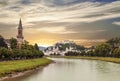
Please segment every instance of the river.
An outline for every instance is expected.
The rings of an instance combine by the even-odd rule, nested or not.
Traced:
[[[39,70],[36,72],[31,73],[27,76],[22,77],[20,78],[10,80],[12,81],[120,81],[120,64],[113,63],[109,62],[100,61],[92,60],[73,59],[56,58],[49,58],[55,61],[57,63],[53,63],[49,65],[44,68]]]

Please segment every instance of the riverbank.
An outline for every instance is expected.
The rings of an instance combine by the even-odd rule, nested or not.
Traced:
[[[49,56],[52,58],[61,58],[74,59],[81,59],[94,60],[99,60],[103,61],[116,63],[120,63],[120,58],[116,58],[108,57],[93,57],[81,56]]]
[[[36,69],[36,68],[45,66],[51,63],[53,61],[46,58],[37,58],[39,59],[34,59],[24,60],[20,60],[10,61],[0,62],[0,80],[2,80],[7,77],[8,78],[16,75],[20,73],[22,73],[26,71]]]

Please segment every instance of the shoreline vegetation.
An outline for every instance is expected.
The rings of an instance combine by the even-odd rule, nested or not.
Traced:
[[[106,57],[97,57],[83,56],[49,56],[47,57],[56,58],[61,58],[74,59],[80,59],[93,60],[97,60],[109,62],[116,63],[120,64],[120,58]]]
[[[26,74],[26,72],[33,71],[40,68],[45,66],[51,63],[53,61],[46,58],[44,58],[44,53],[41,51],[40,51],[38,46],[36,42],[34,45],[29,44],[29,42],[25,40],[21,43],[20,47],[18,46],[18,42],[16,38],[12,38],[7,40],[7,42],[0,34],[0,81],[2,81],[10,78],[13,77],[17,76],[17,77],[22,75],[20,74]]]
[[[42,67],[43,67],[53,62],[51,61],[53,60],[50,60],[46,58],[37,58],[35,59],[21,60],[8,61],[0,62],[0,81],[6,79],[6,76],[8,78],[16,76],[18,74],[23,72],[23,73],[27,71],[36,69]]]

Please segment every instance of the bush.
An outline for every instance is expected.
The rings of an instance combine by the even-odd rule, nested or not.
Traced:
[[[115,57],[120,57],[120,48],[116,48],[113,52],[112,56]]]
[[[67,56],[77,56],[81,54],[77,52],[75,52],[70,51],[64,54]]]
[[[4,48],[0,48],[0,59],[3,60],[10,60],[11,59],[13,54],[11,50],[7,50],[9,49],[2,47]]]

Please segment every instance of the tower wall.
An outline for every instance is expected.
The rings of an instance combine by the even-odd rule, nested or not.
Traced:
[[[17,41],[18,43],[17,44],[19,49],[21,49],[21,47],[23,42],[24,36],[23,38],[23,33],[22,22],[20,18],[18,29]]]

